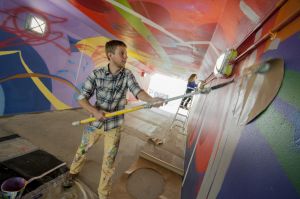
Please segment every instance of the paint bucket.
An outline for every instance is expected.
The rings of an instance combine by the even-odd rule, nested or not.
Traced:
[[[2,183],[1,188],[2,195],[3,199],[20,199],[25,188],[28,184],[37,179],[39,179],[50,173],[59,168],[66,165],[66,163],[61,163],[61,164],[47,171],[39,176],[33,177],[27,181],[24,178],[20,177],[13,177],[6,180]]]
[[[1,186],[2,198],[5,199],[17,199],[21,198],[21,196],[23,192],[26,185],[26,181],[24,178],[20,177],[12,177],[14,178],[10,178],[4,181]]]

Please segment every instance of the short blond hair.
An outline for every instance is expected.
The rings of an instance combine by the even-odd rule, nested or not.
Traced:
[[[108,54],[109,53],[113,53],[114,55],[115,49],[118,47],[116,46],[120,46],[127,47],[125,43],[123,41],[117,40],[111,40],[107,42],[106,42],[105,46],[105,50],[107,58],[109,59]]]

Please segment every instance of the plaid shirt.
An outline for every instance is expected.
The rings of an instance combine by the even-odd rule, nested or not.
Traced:
[[[141,89],[134,76],[130,70],[124,68],[120,70],[117,74],[113,75],[111,74],[107,65],[103,67],[95,69],[88,77],[86,81],[84,82],[82,87],[81,92],[77,99],[80,100],[85,99],[89,100],[95,92],[96,98],[95,107],[99,109],[103,110],[107,112],[112,112],[124,109],[126,102],[126,94],[129,89],[136,98]],[[104,124],[104,132],[114,128],[121,126],[124,120],[124,114],[108,118],[104,122],[97,121],[90,123],[90,125],[100,129]]]

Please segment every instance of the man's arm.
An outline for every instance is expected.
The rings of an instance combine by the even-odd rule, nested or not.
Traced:
[[[100,110],[99,110],[90,104],[90,102],[86,99],[82,99],[78,101],[79,105],[91,114],[98,120],[102,121],[102,120],[106,119],[104,115],[105,113],[104,111]]]
[[[164,103],[164,99],[157,97],[154,98],[149,95],[148,93],[143,90],[141,90],[137,95],[138,99],[139,99],[146,102],[153,104],[154,107],[158,107],[163,105]]]
[[[127,84],[129,89],[135,97],[141,100],[152,104],[152,106],[157,107],[162,106],[164,101],[164,99],[156,97],[155,98],[151,97],[148,93],[141,89],[139,85],[131,71],[128,71],[128,79]]]

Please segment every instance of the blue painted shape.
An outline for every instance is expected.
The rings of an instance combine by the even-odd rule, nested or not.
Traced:
[[[200,187],[204,177],[204,174],[197,171],[196,168],[196,164],[195,166],[196,160],[193,158],[195,157],[194,155],[191,163],[187,174],[186,179],[181,190],[181,199],[196,199]]]
[[[300,32],[296,33],[279,44],[278,49],[267,51],[263,56],[264,59],[279,57],[283,57],[285,65],[285,69],[288,70],[294,71],[299,73],[300,71],[300,62],[299,58],[300,46]],[[274,105],[278,112],[282,113],[290,122],[295,128],[294,137],[294,142],[295,146],[300,147],[300,115],[299,110],[298,110],[294,107],[277,98],[276,98],[272,106]],[[297,91],[295,90],[295,92],[299,92]]]
[[[67,62],[70,64],[75,64],[75,62],[69,59]]]
[[[62,69],[60,70],[59,70],[56,72],[55,73],[56,76],[60,77],[61,76],[65,76],[66,77],[69,73],[75,81],[76,77],[76,73],[73,71],[71,71],[67,69]]]
[[[300,40],[299,35],[300,37],[300,32],[297,32],[292,36],[288,38],[279,44],[278,49],[272,50],[267,51],[263,56],[264,60],[266,59],[273,58],[283,58],[286,69],[291,70],[298,72],[300,72],[300,62],[299,58],[300,54]]]
[[[70,48],[71,52],[79,52],[78,48],[75,46],[76,44],[79,40],[75,39],[68,35],[68,37],[67,35],[70,44]]]
[[[4,110],[3,115],[10,114],[15,114],[31,112],[45,111],[50,110],[51,106],[49,102],[40,91],[29,77],[24,79],[15,79],[7,81],[1,84],[5,98]],[[1,51],[9,51],[18,50],[22,52],[22,56],[25,62],[30,68],[35,73],[49,74],[48,68],[45,63],[35,49],[28,45],[24,44],[24,45],[8,47],[1,48]],[[0,78],[3,78],[22,73],[26,73],[26,71],[22,65],[19,54],[12,54],[0,56],[0,70],[1,68]],[[4,31],[0,29],[0,36],[3,41],[9,38],[17,38],[17,36],[10,33]],[[40,79],[47,88],[51,91],[52,89],[52,84],[51,79],[42,78]],[[24,42],[19,38],[14,42],[19,43]]]
[[[0,115],[3,115],[4,114],[4,110],[5,98],[3,89],[1,85],[0,86]]]
[[[294,145],[299,148],[300,146],[300,114],[299,110],[295,107],[282,100],[278,97],[273,101],[273,102],[272,106],[287,119],[293,126],[295,130],[294,133]]]
[[[185,156],[186,158],[184,160],[184,167],[185,173],[187,168],[187,167],[191,157],[193,150],[194,145],[195,147],[194,143],[190,146],[192,147],[188,147],[187,145],[185,152]],[[198,133],[200,133],[199,131]],[[195,139],[196,141],[196,138]],[[188,157],[190,158],[187,158]]]
[[[247,125],[241,136],[240,140],[237,147],[220,191],[217,198],[222,199],[226,198],[235,199],[233,198],[241,199],[239,198],[248,199],[259,198],[266,199],[264,198],[280,199],[284,198],[293,199],[299,199],[300,197],[295,188],[291,183],[281,167],[275,155],[265,139],[255,126],[255,122]]]

